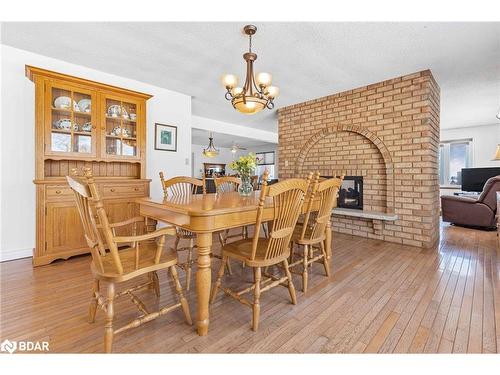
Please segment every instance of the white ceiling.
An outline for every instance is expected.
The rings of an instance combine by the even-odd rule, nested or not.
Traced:
[[[222,133],[212,132],[213,138],[216,148],[232,148],[233,143],[238,146],[248,148],[264,146],[268,146],[273,149],[276,147],[276,144],[263,142],[258,140],[242,137]],[[192,144],[207,146],[209,141],[209,131],[201,129],[192,128]]]
[[[273,74],[274,84],[280,87],[281,95],[276,101],[277,108],[425,69],[431,69],[441,89],[441,128],[450,128],[498,123],[495,116],[500,106],[500,23],[260,23],[253,41],[253,49],[259,56],[255,64],[256,71],[266,71]],[[2,43],[118,75],[138,80],[193,96],[193,114],[210,118],[277,132],[276,111],[266,111],[250,117],[236,112],[224,98],[224,89],[220,83],[220,75],[230,72],[236,74],[243,80],[244,66],[242,55],[247,49],[247,37],[240,32],[244,23],[130,23],[70,23],[2,23]]]

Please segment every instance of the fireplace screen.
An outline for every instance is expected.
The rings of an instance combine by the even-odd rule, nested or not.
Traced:
[[[363,209],[363,176],[345,176],[340,190],[339,192],[338,207],[356,209]]]

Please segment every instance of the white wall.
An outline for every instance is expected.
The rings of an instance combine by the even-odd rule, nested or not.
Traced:
[[[473,139],[472,151],[473,153],[472,160],[472,167],[500,167],[500,161],[491,161],[494,155],[498,144],[500,144],[500,124],[489,125],[449,129],[441,129],[440,136],[440,141],[445,141],[465,139]]]
[[[447,141],[465,139],[472,139],[472,167],[500,167],[500,161],[491,161],[494,155],[498,144],[500,144],[500,124],[493,124],[491,125],[478,126],[449,129],[441,129],[440,136],[440,141]],[[440,195],[452,195],[456,192],[462,191],[460,189],[450,189],[440,189]]]
[[[102,72],[7,46],[1,44],[1,135],[0,208],[0,260],[5,260],[31,256],[35,241],[35,188],[32,181],[34,177],[34,84],[25,77],[25,65],[31,65],[96,81],[147,93],[153,95],[147,106],[147,177],[153,179],[151,186],[151,196],[161,196],[161,189],[157,175],[159,170],[165,171],[167,175],[189,175],[191,171],[189,163],[191,152],[191,97],[186,95],[129,79]],[[154,122],[178,126],[178,152],[154,151]]]
[[[260,140],[264,142],[273,143],[278,144],[278,134],[273,132],[257,129],[247,126],[243,126],[207,118],[192,115],[192,127],[195,128],[227,134],[235,135],[252,139]]]

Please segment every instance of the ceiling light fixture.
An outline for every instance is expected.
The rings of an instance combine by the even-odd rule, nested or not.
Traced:
[[[236,154],[236,152],[242,150],[240,151],[248,150],[244,147],[240,147],[242,146],[238,145],[234,142],[233,141],[231,148],[231,152],[234,154]]]
[[[203,155],[207,157],[212,158],[218,155],[219,154],[219,150],[214,146],[212,133],[210,131],[209,139],[209,143],[207,147],[203,151]]]
[[[272,75],[264,72],[258,74],[254,78],[253,64],[258,55],[252,52],[252,36],[257,32],[257,27],[253,25],[246,25],[243,30],[245,34],[249,36],[249,51],[244,54],[243,57],[247,64],[246,77],[244,87],[238,87],[238,77],[232,74],[225,74],[222,78],[222,83],[226,89],[225,98],[232,103],[233,107],[240,112],[246,114],[253,114],[259,112],[265,108],[274,109],[274,99],[279,95],[279,88],[275,86],[271,86],[272,80]]]

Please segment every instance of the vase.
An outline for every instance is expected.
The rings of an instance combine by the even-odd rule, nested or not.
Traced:
[[[242,175],[240,176],[241,180],[241,184],[238,187],[238,193],[242,196],[247,197],[245,196],[250,196],[253,191],[253,187],[251,183],[251,179],[249,175]]]

